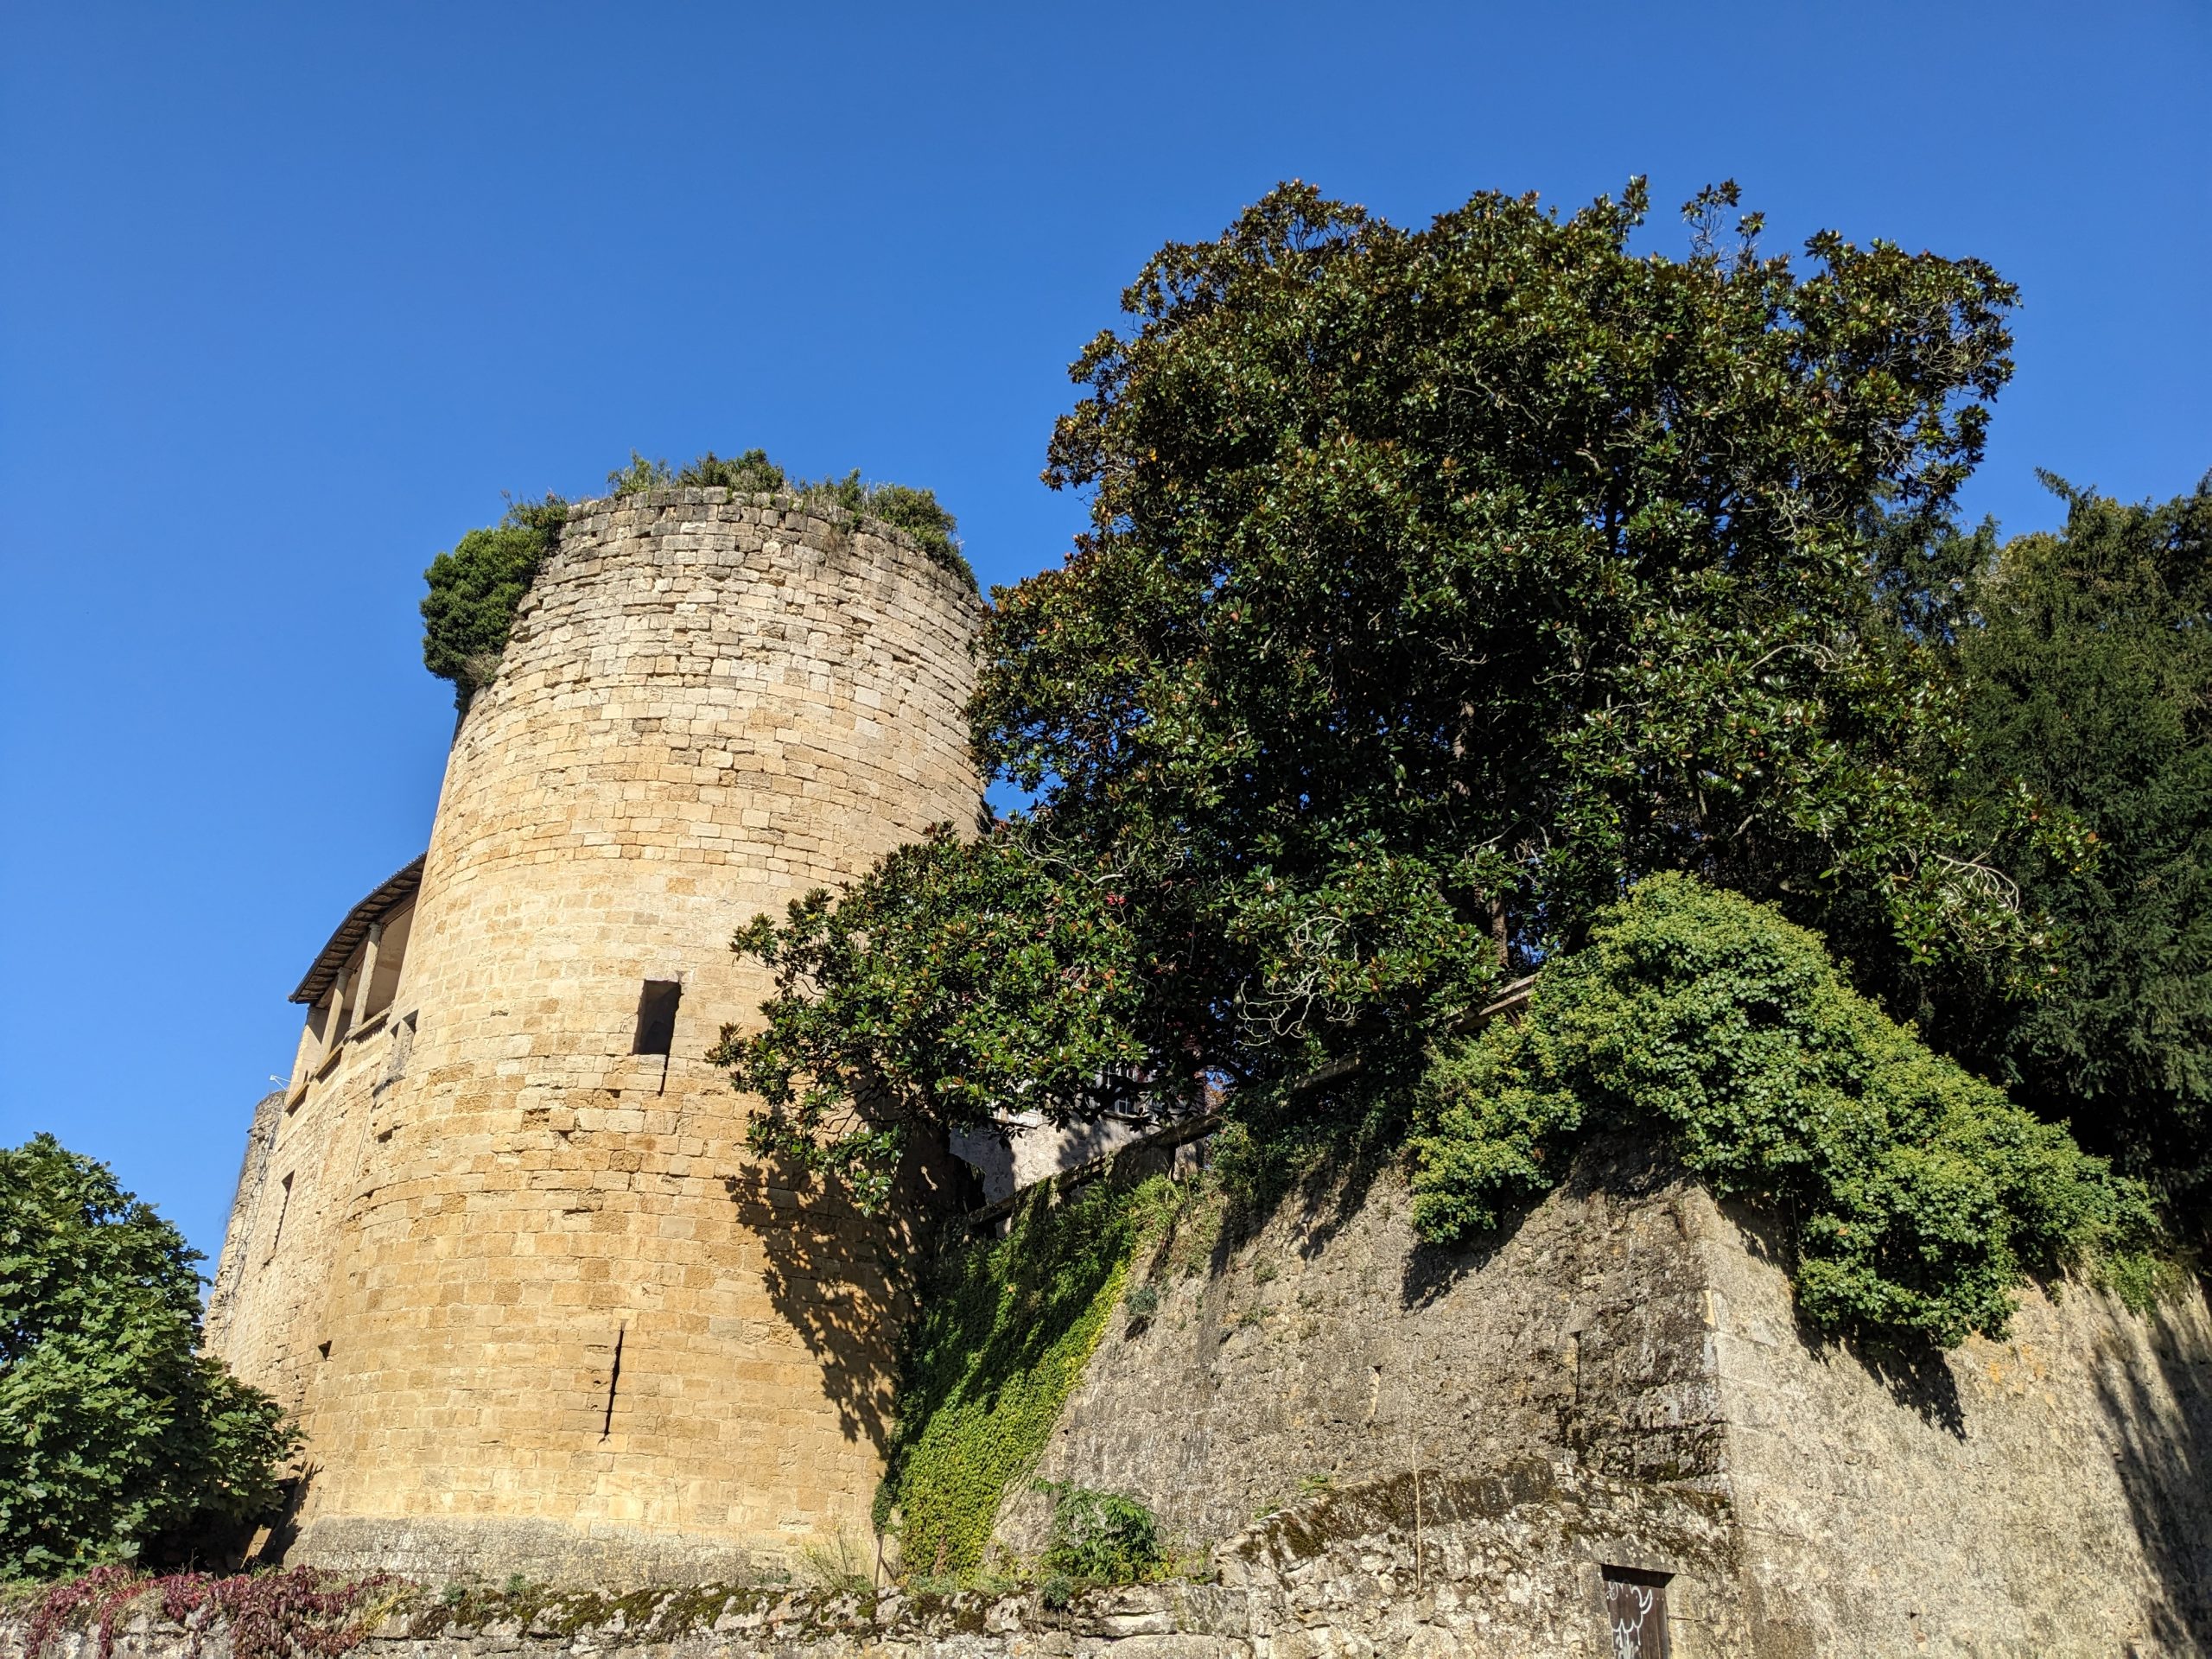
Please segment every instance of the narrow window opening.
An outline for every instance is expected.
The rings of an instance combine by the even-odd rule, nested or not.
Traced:
[[[638,1008],[632,1054],[667,1056],[671,1052],[676,1017],[682,991],[681,982],[650,980],[644,982]]]
[[[1617,1659],[1670,1659],[1671,1647],[1669,1630],[1666,1589],[1671,1573],[1605,1564],[1601,1568],[1611,1650]]]
[[[612,1421],[616,1402],[626,1325],[618,1327],[618,1334],[613,1354],[601,1438],[602,1442],[611,1436]]]
[[[289,1173],[281,1178],[281,1197],[279,1211],[264,1262],[273,1259],[277,1251],[288,1212],[294,1179],[294,1173]]]
[[[324,1340],[317,1345],[317,1351],[321,1358],[327,1360],[330,1355],[332,1345],[331,1340]]]

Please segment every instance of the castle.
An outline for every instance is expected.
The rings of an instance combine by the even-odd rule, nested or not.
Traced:
[[[579,505],[522,606],[497,674],[461,719],[426,855],[373,889],[345,917],[292,995],[308,1010],[289,1083],[258,1106],[206,1323],[210,1348],[298,1414],[310,1450],[289,1524],[304,1558],[442,1572],[456,1562],[579,1576],[732,1576],[842,1532],[866,1537],[893,1355],[888,1260],[898,1225],[815,1205],[765,1250],[761,1224],[798,1199],[743,1149],[746,1103],[704,1056],[722,1025],[754,1015],[768,976],[728,947],[734,929],[811,888],[848,880],[935,822],[973,825],[982,805],[963,719],[980,605],[969,585],[894,531],[791,497],[666,487]]]
[[[308,1012],[290,1083],[258,1105],[206,1325],[211,1348],[299,1414],[308,1449],[289,1512],[261,1556],[420,1576],[660,1584],[771,1574],[824,1543],[870,1538],[913,1230],[954,1185],[950,1161],[919,1163],[895,1212],[869,1219],[746,1151],[747,1103],[703,1057],[723,1025],[756,1019],[768,976],[728,944],[751,916],[855,875],[934,823],[974,823],[982,804],[963,722],[980,606],[967,582],[893,530],[795,498],[666,486],[578,506],[519,611],[499,670],[460,722],[428,850],[349,911],[293,994]],[[2086,1287],[2029,1287],[2012,1332],[1908,1364],[1808,1338],[1762,1218],[1716,1203],[1650,1147],[1593,1147],[1510,1235],[1452,1255],[1417,1245],[1402,1180],[1388,1173],[1292,1199],[1099,1343],[1037,1472],[1138,1497],[1215,1567],[1106,1631],[1167,1656],[1594,1652],[1776,1654],[2212,1652],[2212,1314],[2196,1289],[2145,1315]],[[988,1198],[1051,1166],[1052,1148],[1017,1143],[982,1173]],[[1023,1483],[998,1511],[997,1536],[1033,1553],[1043,1501]],[[1042,1652],[1016,1623],[912,1652]],[[1627,1607],[1645,1633],[1618,1646]]]

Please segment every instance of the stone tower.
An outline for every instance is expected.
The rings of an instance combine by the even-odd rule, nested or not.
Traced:
[[[979,607],[969,584],[893,531],[784,497],[670,487],[580,505],[522,607],[496,677],[457,731],[427,855],[354,908],[294,995],[311,1009],[292,1084],[259,1108],[208,1319],[214,1349],[302,1414],[308,1467],[290,1524],[290,1558],[412,1570],[666,1579],[742,1573],[841,1533],[866,1538],[891,1379],[893,1227],[849,1212],[744,1150],[746,1103],[702,1058],[724,1023],[755,1020],[767,976],[728,946],[734,928],[814,887],[839,883],[935,822],[975,823],[981,802],[962,720]]]

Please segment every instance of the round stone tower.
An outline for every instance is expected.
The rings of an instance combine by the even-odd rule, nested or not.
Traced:
[[[784,497],[668,487],[577,507],[518,615],[497,677],[465,715],[450,758],[377,1075],[365,1096],[342,1215],[331,1227],[330,1290],[301,1398],[309,1455],[293,1560],[635,1581],[742,1574],[838,1535],[867,1539],[893,1358],[898,1220],[868,1221],[744,1150],[747,1103],[703,1058],[724,1024],[756,1021],[768,976],[728,948],[736,927],[810,889],[846,880],[936,821],[973,825],[982,806],[963,718],[980,607],[969,583],[892,531]]]

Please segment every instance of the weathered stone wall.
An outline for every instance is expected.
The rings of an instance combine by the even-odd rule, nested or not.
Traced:
[[[2028,1290],[2005,1341],[1974,1338],[1939,1363],[1901,1363],[1806,1342],[1794,1326],[1785,1280],[1750,1217],[1715,1216],[1700,1237],[1711,1299],[1713,1365],[1728,1429],[1728,1462],[1747,1580],[1756,1586],[1770,1626],[1793,1634],[1792,1653],[2212,1653],[2212,1321],[2198,1293],[2138,1318],[2106,1294],[2073,1283]]]
[[[895,1294],[882,1265],[898,1240],[885,1226],[817,1203],[801,1210],[789,1178],[743,1151],[745,1103],[702,1057],[723,1024],[755,1019],[766,977],[728,949],[734,928],[813,887],[845,880],[938,820],[972,827],[981,803],[961,717],[979,607],[967,584],[893,531],[780,499],[668,489],[580,506],[519,613],[496,681],[478,696],[455,736],[397,992],[381,1041],[349,1042],[329,1085],[275,1131],[245,1235],[266,1234],[276,1171],[302,1166],[330,1199],[330,1221],[269,1273],[228,1262],[217,1347],[301,1405],[310,1449],[289,1558],[439,1574],[456,1566],[632,1582],[752,1572],[823,1535],[866,1533],[887,1405]],[[632,1054],[641,986],[650,979],[682,983],[672,1056]]]
[[[378,1020],[353,1033],[327,1057],[315,1043],[302,1060],[296,1086],[273,1093],[258,1103],[205,1322],[207,1344],[294,1413],[304,1414],[322,1368],[318,1345],[327,1335],[325,1320],[334,1262],[343,1249],[344,1220],[359,1177],[368,1140],[372,1090],[384,1061],[385,1021]]]
[[[1281,1618],[1334,1632],[1305,1648],[1279,1634],[1273,1654],[1338,1652],[1328,1641],[1433,1641],[1436,1652],[1563,1653],[1596,1650],[1590,1583],[1604,1565],[1668,1572],[1671,1624],[1679,1654],[2194,1654],[2212,1649],[2212,1321],[2196,1293],[2140,1319],[2081,1285],[2028,1290],[2011,1337],[1903,1367],[1808,1339],[1796,1325],[1787,1279],[1762,1235],[1653,1159],[1619,1150],[1584,1159],[1565,1185],[1483,1250],[1453,1254],[1416,1248],[1405,1188],[1395,1175],[1292,1199],[1255,1237],[1192,1278],[1163,1272],[1157,1312],[1106,1338],[1056,1432],[1040,1474],[1141,1497],[1185,1541],[1213,1547],[1230,1584],[1249,1566],[1278,1594]],[[1001,1511],[1000,1534],[1016,1550],[1042,1542],[1046,1500],[1018,1491]],[[1381,1575],[1395,1588],[1369,1606],[1359,1586]]]

